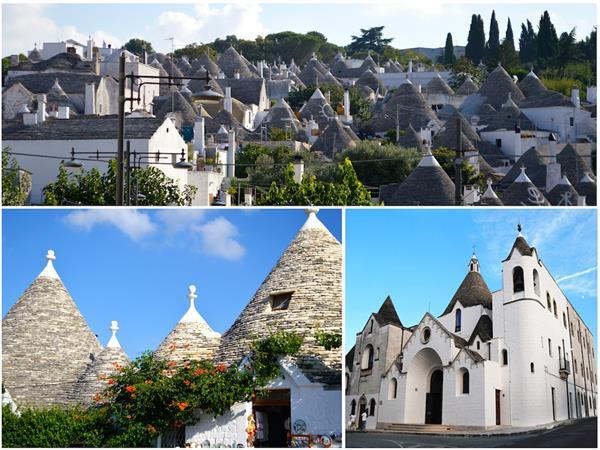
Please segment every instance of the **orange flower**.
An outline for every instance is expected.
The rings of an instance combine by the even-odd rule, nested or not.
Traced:
[[[132,399],[135,398],[136,394],[132,393],[131,396]]]
[[[150,425],[148,425],[147,428],[150,433],[154,433],[156,432],[156,428],[154,426]]]
[[[184,380],[184,384],[187,386],[189,386],[191,382],[189,381],[191,380]]]
[[[101,398],[99,393],[98,393],[93,396],[93,400],[96,402],[99,402]]]
[[[224,373],[226,371],[227,367],[223,364],[219,364],[217,367],[217,370],[222,373]]]
[[[125,389],[126,391],[130,393],[135,391],[136,390],[135,386],[127,386]]]
[[[170,367],[173,367],[177,365],[178,364],[174,361],[170,361],[166,364]]]
[[[178,409],[179,407],[180,411],[182,411],[188,407],[186,406],[190,405],[186,402],[181,402],[179,403],[178,404]]]
[[[196,375],[201,375],[208,372],[206,371],[208,370],[203,369],[199,369],[195,371],[191,374]]]
[[[115,380],[113,379],[108,379],[108,384],[110,385],[115,384]]]

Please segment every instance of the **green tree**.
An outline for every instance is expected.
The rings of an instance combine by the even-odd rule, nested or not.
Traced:
[[[569,33],[563,32],[560,36],[558,43],[558,51],[553,65],[563,70],[569,63],[576,63],[581,61],[581,59],[575,36],[575,27]]]
[[[44,204],[53,206],[76,205],[96,206],[115,205],[116,179],[116,163],[113,159],[109,164],[108,170],[102,175],[95,167],[88,171],[81,169],[71,172],[61,163],[57,179],[43,188],[44,198]],[[137,200],[138,205],[158,206],[175,205],[183,206],[190,205],[197,191],[196,187],[187,185],[181,190],[176,182],[168,177],[159,168],[148,166],[150,167],[132,169],[131,176],[131,187],[137,186],[138,195]],[[132,194],[136,190],[132,188]]]
[[[123,48],[134,54],[141,57],[144,50],[149,54],[154,53],[155,51],[152,46],[150,42],[137,38],[131,38],[128,42],[124,44]]]
[[[185,46],[174,51],[174,56],[179,58],[185,55],[190,61],[196,59],[202,56],[207,52],[211,58],[216,59],[217,53],[207,44],[199,44],[193,43]]]
[[[470,59],[473,64],[476,65],[483,61],[485,46],[485,33],[483,20],[480,15],[473,14],[472,17],[465,52],[466,57]]]
[[[445,65],[453,65],[456,61],[456,57],[454,53],[453,39],[451,33],[448,33],[447,35],[443,57],[442,63]]]
[[[479,83],[481,82],[482,75],[480,70],[476,67],[470,59],[463,54],[451,68],[451,72],[448,83],[454,90],[461,86],[468,77],[472,78],[474,82]]]
[[[24,205],[31,190],[31,175],[27,172],[21,170],[17,161],[10,153],[9,148],[5,148],[2,153],[2,205],[7,206],[20,206]]]
[[[494,9],[490,21],[490,26],[489,37],[485,47],[484,56],[484,61],[486,65],[489,69],[495,68],[499,60],[500,41],[499,36],[499,27],[495,15]]]
[[[377,27],[373,27],[368,29],[361,29],[361,36],[352,36],[351,42],[347,48],[349,54],[352,55],[362,51],[371,51],[380,55],[383,51],[385,46],[392,42],[393,38],[383,38],[383,32],[384,26]]]
[[[537,51],[537,56],[539,64],[543,67],[550,65],[558,53],[558,39],[555,27],[554,26],[551,21],[548,11],[544,11],[544,12],[540,19],[538,27],[538,32],[536,37]]]
[[[534,62],[537,58],[537,39],[536,34],[530,21],[527,19],[527,25],[521,23],[521,32],[519,42],[519,55],[521,63],[530,63]]]
[[[499,53],[499,59],[503,67],[508,71],[510,71],[515,68],[519,65],[519,56],[515,48],[514,41],[514,37],[512,28],[510,18],[508,20],[505,38],[500,46]]]
[[[454,149],[449,149],[445,147],[440,147],[440,148],[432,150],[432,153],[438,161],[444,170],[452,180],[455,180],[456,174],[455,160],[456,156]],[[484,175],[476,173],[474,167],[470,165],[467,161],[463,160],[461,165],[462,179],[463,186],[466,185],[477,185],[481,188],[484,188],[485,184]]]

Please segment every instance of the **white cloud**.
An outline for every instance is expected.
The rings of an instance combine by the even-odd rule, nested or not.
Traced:
[[[75,25],[60,26],[46,16],[49,5],[37,4],[4,4],[2,8],[2,46],[3,56],[19,53],[27,54],[37,42],[39,49],[43,42],[61,41],[68,39],[73,39],[83,44],[87,41],[89,35],[79,31]],[[101,30],[91,34],[97,45],[102,45],[102,41],[109,43],[118,48],[124,44],[120,39]]]
[[[577,278],[582,276],[593,272],[596,271],[597,267],[593,267],[575,273],[560,277],[555,281],[560,282],[565,281],[570,279]]]
[[[161,209],[156,213],[156,217],[164,224],[166,234],[171,236],[179,232],[188,230],[192,225],[197,224],[205,217],[206,210],[194,209]]]
[[[201,225],[196,225],[191,228],[198,233],[204,250],[209,254],[229,260],[239,260],[245,255],[245,248],[235,239],[239,234],[237,227],[223,217],[216,217],[218,218]]]
[[[195,5],[193,15],[174,11],[168,11],[159,15],[154,26],[148,28],[148,32],[152,34],[153,41],[158,44],[154,46],[158,48],[165,47],[159,43],[169,37],[174,37],[176,47],[185,45],[194,42],[209,42],[217,38],[223,38],[227,35],[235,35],[239,38],[253,39],[260,35],[264,36],[268,31],[262,22],[261,17],[262,7],[257,3],[234,2],[234,3],[217,5],[206,3]]]
[[[156,226],[147,214],[134,209],[91,209],[89,210],[78,210],[68,214],[65,218],[66,222],[73,227],[89,231],[95,226],[100,225],[108,225],[116,228],[128,236],[132,240],[137,241],[156,231]]]

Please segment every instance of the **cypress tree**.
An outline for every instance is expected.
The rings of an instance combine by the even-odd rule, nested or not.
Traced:
[[[507,70],[514,67],[518,65],[519,59],[518,55],[515,49],[514,42],[514,37],[512,28],[510,18],[508,20],[505,38],[503,42],[500,47],[500,61],[503,66]]]
[[[530,63],[535,61],[537,53],[536,48],[537,45],[536,40],[536,35],[531,22],[527,19],[527,26],[524,24],[521,25],[521,33],[519,41],[519,51],[520,61],[525,64],[526,63]]]
[[[490,25],[489,38],[487,43],[485,47],[485,64],[489,67],[487,68],[492,68],[496,66],[498,62],[499,56],[500,41],[499,38],[499,30],[498,23],[495,16],[495,11],[493,11],[491,16]]]
[[[537,58],[544,67],[551,62],[557,55],[558,51],[558,37],[554,26],[547,11],[544,12],[540,19],[536,41],[537,45]]]
[[[454,49],[452,36],[450,32],[447,35],[444,52],[443,59],[443,64],[446,65],[451,65],[455,63],[456,62],[456,58],[454,53]]]
[[[485,36],[483,20],[480,15],[473,14],[470,26],[465,52],[465,56],[471,60],[476,66],[482,61],[485,44]]]

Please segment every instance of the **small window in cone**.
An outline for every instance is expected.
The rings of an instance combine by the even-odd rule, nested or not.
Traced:
[[[270,295],[271,311],[284,310],[288,309],[290,301],[292,296],[292,292],[287,292],[283,293],[274,294]]]

